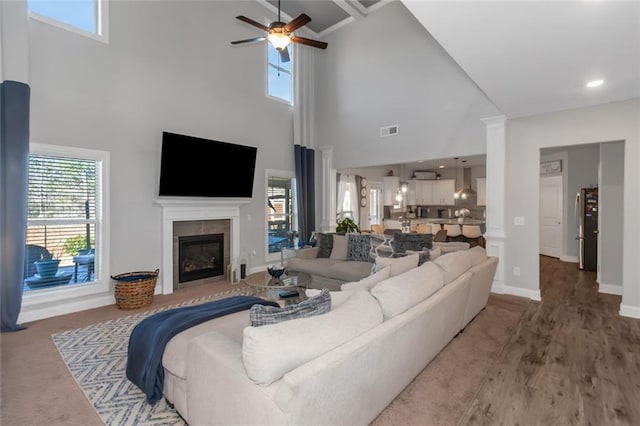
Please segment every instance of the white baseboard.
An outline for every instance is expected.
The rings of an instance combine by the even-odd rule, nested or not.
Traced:
[[[491,288],[491,293],[502,294],[508,294],[531,299],[540,302],[541,298],[539,290],[531,290],[519,288],[520,287],[505,286],[501,284],[494,282]]]
[[[508,286],[504,286],[504,293],[521,297],[529,298],[529,299],[537,301],[541,301],[541,297],[539,289],[535,290],[523,289],[523,288]]]
[[[604,284],[600,283],[599,286],[599,293],[609,294],[614,295],[622,295],[622,286],[618,285],[608,284]]]
[[[44,306],[39,305],[28,307],[23,307],[18,318],[18,323],[21,324],[65,314],[73,313],[89,309],[115,304],[115,299],[113,294],[103,294],[80,300],[73,300],[67,303],[60,302],[53,305]]]
[[[640,319],[640,307],[621,304],[619,314],[622,316],[638,319]]]
[[[579,257],[575,256],[560,256],[559,259],[560,260],[564,262],[573,263],[579,263]]]

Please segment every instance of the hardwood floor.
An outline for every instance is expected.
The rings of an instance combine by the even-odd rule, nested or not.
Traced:
[[[640,425],[640,320],[622,317],[618,313],[622,297],[598,293],[595,272],[580,271],[575,264],[562,262],[554,258],[540,256],[541,293],[542,301],[530,304],[513,336],[490,369],[480,390],[461,418],[460,425]]]

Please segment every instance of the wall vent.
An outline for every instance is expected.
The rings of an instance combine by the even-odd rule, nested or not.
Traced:
[[[399,130],[398,125],[390,125],[392,126],[388,126],[382,127],[380,129],[380,137],[385,137],[397,135]]]

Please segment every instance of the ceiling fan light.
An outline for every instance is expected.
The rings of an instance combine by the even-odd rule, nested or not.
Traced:
[[[283,49],[287,47],[291,43],[291,39],[288,35],[278,32],[274,32],[267,35],[268,41],[277,49]]]

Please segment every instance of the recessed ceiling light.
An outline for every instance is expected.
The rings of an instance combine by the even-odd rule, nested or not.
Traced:
[[[441,165],[437,166],[441,169],[446,167],[444,165]]]
[[[595,80],[588,82],[586,85],[586,87],[592,88],[597,87],[603,84],[605,82],[602,80]]]

